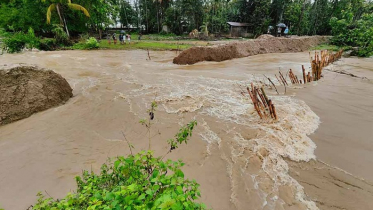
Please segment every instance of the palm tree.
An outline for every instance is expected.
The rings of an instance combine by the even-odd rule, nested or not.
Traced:
[[[50,24],[51,20],[51,15],[52,11],[57,10],[57,12],[59,16],[61,25],[63,25],[66,31],[67,36],[69,37],[69,32],[68,30],[66,21],[64,17],[62,4],[67,4],[68,7],[73,10],[78,10],[83,12],[85,16],[90,17],[89,12],[82,6],[77,4],[71,3],[71,0],[52,0],[53,3],[48,8],[46,16],[47,16],[47,23]],[[42,0],[42,2],[45,2],[47,0]]]

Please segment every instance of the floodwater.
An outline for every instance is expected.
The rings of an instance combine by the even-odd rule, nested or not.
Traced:
[[[368,209],[373,206],[373,138],[373,59],[344,58],[325,71],[323,80],[308,85],[287,87],[287,94],[279,87],[279,95],[273,90],[267,88],[267,93],[274,102],[280,120],[276,122],[259,120],[248,97],[239,94],[249,83],[267,83],[264,75],[276,81],[274,75],[280,69],[283,73],[290,68],[300,75],[301,65],[309,66],[309,53],[266,54],[216,63],[212,62],[199,63],[191,66],[178,66],[171,63],[176,52],[150,52],[150,61],[146,51],[85,51],[29,52],[13,55],[0,55],[0,64],[9,68],[12,64],[33,65],[51,69],[65,77],[74,90],[74,96],[64,105],[35,114],[29,118],[0,127],[0,206],[6,209],[25,209],[35,202],[37,192],[41,191],[48,196],[60,198],[75,189],[74,177],[84,169],[98,171],[101,165],[110,157],[130,154],[122,135],[122,131],[135,147],[135,151],[148,150],[148,133],[138,120],[147,117],[147,110],[154,99],[158,104],[154,123],[151,129],[151,148],[160,156],[168,151],[166,140],[173,137],[180,126],[196,118],[198,125],[191,140],[166,157],[173,159],[182,159],[186,164],[184,168],[187,178],[196,179],[201,185],[202,201],[211,209],[337,209]],[[331,70],[345,70],[367,79],[355,78],[337,73]]]

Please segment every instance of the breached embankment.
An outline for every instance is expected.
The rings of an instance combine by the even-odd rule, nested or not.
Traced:
[[[253,40],[230,43],[230,44],[219,45],[207,47],[194,47],[184,51],[178,56],[173,59],[173,63],[181,65],[192,64],[203,61],[217,61],[217,62],[236,58],[240,58],[259,54],[274,53],[300,52],[308,50],[310,47],[318,45],[322,43],[328,42],[329,37],[323,36],[313,36],[290,38],[279,38],[266,36],[262,36],[257,39]]]

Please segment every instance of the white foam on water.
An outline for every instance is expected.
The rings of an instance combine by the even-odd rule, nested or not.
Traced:
[[[280,186],[289,185],[296,189],[295,199],[304,204],[308,209],[313,210],[318,209],[314,202],[307,200],[302,186],[288,174],[289,169],[288,165],[284,159],[286,157],[294,161],[308,161],[315,158],[314,151],[316,147],[315,143],[307,136],[315,131],[319,124],[319,117],[303,102],[287,96],[270,97],[274,102],[279,119],[279,121],[274,121],[262,122],[256,115],[252,116],[256,119],[249,119],[245,122],[244,119],[237,119],[235,123],[242,123],[247,126],[262,131],[258,137],[246,140],[239,133],[236,137],[241,139],[235,142],[242,147],[247,147],[248,142],[254,142],[253,151],[263,158],[262,165],[262,170],[273,180],[272,192],[278,192]],[[263,193],[266,205],[269,209],[274,209],[276,200],[268,199],[268,194],[264,193],[264,189],[260,189],[260,184],[254,185]],[[238,157],[243,155],[236,151],[232,151],[232,155]],[[260,183],[262,176],[254,176],[256,181]],[[268,151],[268,155],[262,156],[262,150]],[[229,115],[226,120],[232,120]]]
[[[213,132],[205,121],[206,120],[202,119],[202,125],[200,122],[200,125],[204,128],[204,132],[201,132],[199,135],[201,136],[202,140],[206,141],[208,143],[207,148],[207,152],[210,156],[211,154],[211,153],[210,149],[212,145],[217,144],[220,149],[220,144],[222,140],[221,139],[215,132]]]
[[[139,88],[131,90],[125,94],[132,113],[144,113],[148,102],[155,98],[160,107],[167,113],[178,114],[186,112],[192,112],[198,114],[211,116],[223,122],[235,123],[259,131],[258,136],[252,139],[244,139],[238,132],[234,140],[237,148],[243,147],[252,149],[251,155],[260,155],[261,150],[265,149],[269,154],[262,159],[262,168],[263,174],[252,174],[254,181],[254,186],[263,200],[263,208],[275,209],[276,202],[284,203],[275,195],[281,185],[290,185],[296,190],[294,198],[311,210],[318,209],[315,203],[307,199],[302,186],[288,174],[289,167],[284,158],[288,158],[294,161],[308,161],[315,158],[314,151],[316,147],[315,143],[307,136],[315,131],[319,124],[319,118],[305,103],[288,96],[269,96],[275,105],[279,121],[260,120],[255,111],[250,99],[241,95],[239,86],[245,87],[256,80],[255,76],[249,77],[245,80],[235,80],[177,75],[166,73],[161,80],[150,83],[144,84]],[[231,147],[232,157],[223,156],[227,163],[227,172],[231,180],[232,195],[231,193],[231,202],[237,205],[236,194],[236,181],[232,171],[235,166],[234,158],[246,155],[241,151]],[[201,122],[204,130],[199,134],[203,141],[208,142],[207,151],[210,155],[210,145],[221,145],[222,139],[212,131],[206,122]],[[262,189],[260,183],[267,178],[271,179],[273,193],[269,193]],[[127,72],[125,80],[141,84],[141,79]],[[240,167],[242,171],[246,170],[245,164]],[[249,160],[250,156],[242,158]]]

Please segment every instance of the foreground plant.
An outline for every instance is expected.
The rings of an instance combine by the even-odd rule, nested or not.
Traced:
[[[181,161],[173,161],[171,160],[163,161],[163,157],[155,157],[152,150],[142,151],[137,154],[132,155],[132,146],[126,138],[126,140],[131,150],[131,154],[126,157],[122,156],[117,157],[102,165],[99,175],[93,172],[84,171],[81,177],[76,177],[77,189],[77,193],[70,193],[64,198],[60,200],[55,200],[52,198],[46,198],[40,193],[38,194],[39,198],[37,202],[32,208],[40,210],[59,209],[101,209],[106,210],[115,209],[119,210],[128,209],[206,209],[205,205],[194,201],[200,197],[199,184],[195,181],[186,179],[183,172],[180,168],[185,164]],[[196,125],[196,121],[192,121],[188,125],[181,128],[179,132],[175,135],[175,139],[170,139],[169,142],[170,149],[167,154],[178,147],[179,144],[186,143]],[[145,125],[150,133],[151,124],[150,121],[154,119],[154,112],[157,104],[153,103],[149,112],[149,121],[142,120],[141,123]]]

